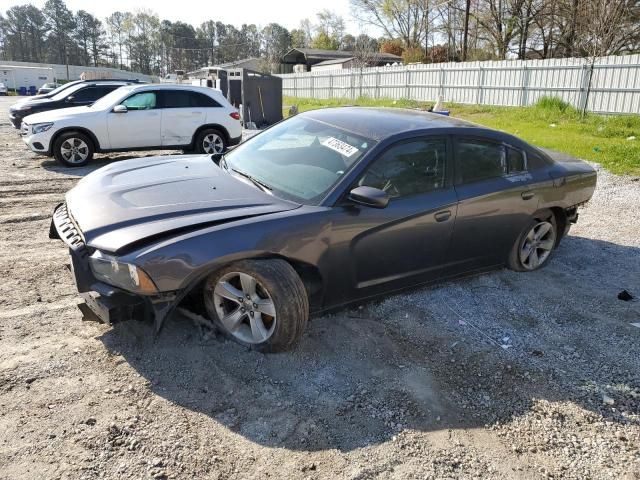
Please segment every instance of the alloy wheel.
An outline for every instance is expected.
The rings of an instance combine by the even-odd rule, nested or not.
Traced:
[[[213,298],[216,312],[220,321],[227,332],[242,342],[253,344],[259,344],[268,340],[275,331],[276,323],[276,311],[274,302],[264,286],[255,278],[249,274],[238,272],[230,272],[220,278],[216,284],[213,292]]]
[[[525,238],[520,250],[520,260],[524,268],[528,270],[533,270],[541,266],[549,257],[555,245],[556,235],[554,225],[547,221],[542,221],[533,226]]]
[[[203,139],[203,149],[205,153],[210,154],[218,153],[222,153],[224,149],[224,143],[221,137],[214,133],[210,133],[205,135]]]
[[[89,147],[82,139],[76,138],[67,138],[61,145],[61,155],[66,162],[73,164],[81,163],[85,161],[89,154]]]

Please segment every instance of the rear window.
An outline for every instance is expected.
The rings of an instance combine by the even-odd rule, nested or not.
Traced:
[[[507,159],[508,169],[509,173],[513,173],[522,172],[526,171],[526,165],[524,155],[521,151],[514,149],[515,148],[506,147],[507,153]]]
[[[185,90],[165,90],[163,93],[163,108],[192,108],[197,107],[201,108],[220,107],[220,104],[210,97],[202,93]]]

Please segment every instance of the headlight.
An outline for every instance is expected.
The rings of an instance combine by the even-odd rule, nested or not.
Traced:
[[[49,123],[44,123],[34,124],[32,127],[32,133],[35,134],[45,132],[50,129],[53,125],[52,121]]]
[[[114,257],[103,254],[102,252],[96,251],[90,258],[90,266],[95,278],[106,283],[123,289],[129,291],[147,295],[157,294],[157,289],[155,285],[148,275],[140,268],[132,264],[124,263],[119,261]]]

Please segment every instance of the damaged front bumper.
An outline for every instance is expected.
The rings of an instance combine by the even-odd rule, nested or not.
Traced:
[[[151,296],[140,295],[103,283],[95,278],[89,264],[89,257],[92,252],[85,242],[82,233],[74,221],[64,202],[54,209],[48,238],[61,240],[69,247],[70,261],[70,267],[77,289],[84,301],[80,308],[85,314],[90,311],[101,321],[108,324],[112,324],[132,319],[144,320],[153,318],[156,328],[156,333],[160,330],[164,320],[178,304],[178,296],[174,293],[168,293]]]

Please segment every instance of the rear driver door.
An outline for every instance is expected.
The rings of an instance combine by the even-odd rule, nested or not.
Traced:
[[[456,269],[465,271],[497,265],[504,263],[516,239],[538,209],[538,198],[532,176],[528,171],[525,152],[508,144],[487,138],[457,137],[454,142],[455,146],[455,188],[458,199],[458,213],[449,256],[449,260]]]
[[[161,133],[163,146],[182,146],[191,144],[195,133],[198,128],[205,124],[206,112],[206,107],[199,104],[195,95],[190,90],[162,90],[162,116]]]

